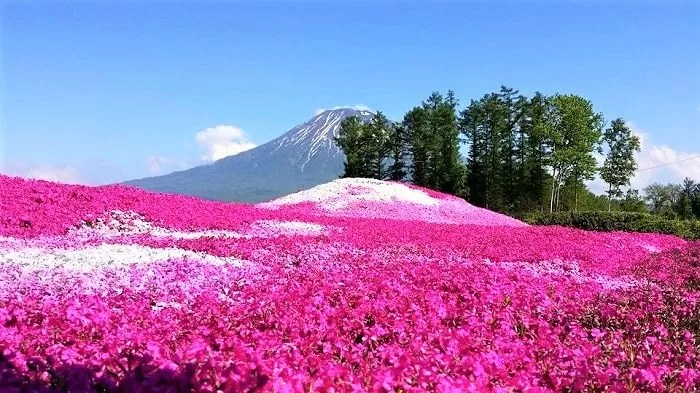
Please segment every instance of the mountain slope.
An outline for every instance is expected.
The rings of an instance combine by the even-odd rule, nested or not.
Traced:
[[[337,135],[342,120],[349,116],[355,115],[368,122],[373,113],[347,108],[323,111],[308,121],[293,128],[276,139],[250,150],[221,159],[213,163],[161,176],[132,180],[125,184],[153,191],[191,195],[214,200],[249,202],[254,203],[269,200],[336,179],[342,173],[344,156],[332,139]]]

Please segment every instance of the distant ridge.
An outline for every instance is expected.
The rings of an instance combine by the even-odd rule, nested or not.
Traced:
[[[371,111],[348,108],[340,108],[321,112],[307,121],[291,129],[276,139],[250,150],[218,160],[213,163],[165,175],[128,181],[124,184],[152,191],[190,195],[213,200],[255,203],[271,200],[287,194],[292,193],[334,180],[342,174],[344,155],[332,140],[338,133],[343,119],[350,116],[358,116],[364,121],[369,121],[373,115]]]

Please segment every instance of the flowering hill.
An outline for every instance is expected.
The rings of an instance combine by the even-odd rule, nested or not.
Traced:
[[[525,226],[525,224],[507,216],[473,206],[461,199],[411,185],[368,179],[341,179],[258,205],[258,207],[277,209],[281,207],[291,208],[300,207],[302,212],[313,212],[324,215],[363,218],[379,218],[440,223],[492,225],[505,226]]]
[[[592,233],[557,227],[532,227],[447,196],[395,183],[344,179],[259,206],[215,203],[186,197],[151,194],[131,188],[71,186],[0,176],[0,391],[210,391],[443,391],[696,391],[699,387],[700,309],[698,305],[700,246],[671,236],[623,233]]]

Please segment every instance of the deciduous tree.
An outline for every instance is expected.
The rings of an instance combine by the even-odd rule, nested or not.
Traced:
[[[611,211],[612,198],[622,196],[621,187],[629,184],[632,177],[637,169],[637,165],[634,154],[640,150],[640,142],[638,137],[632,134],[631,130],[625,123],[623,119],[618,118],[612,122],[610,127],[606,129],[603,135],[603,141],[606,145],[608,151],[603,165],[600,171],[600,176],[608,185],[608,211]]]

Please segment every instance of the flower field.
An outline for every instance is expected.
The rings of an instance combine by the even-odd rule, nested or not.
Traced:
[[[217,203],[114,186],[91,188],[0,176],[0,391],[5,392],[218,392],[260,391],[279,392],[413,392],[678,391],[700,391],[700,245],[662,234],[596,233],[557,227],[533,227],[448,196],[402,184],[347,178],[257,206]]]

